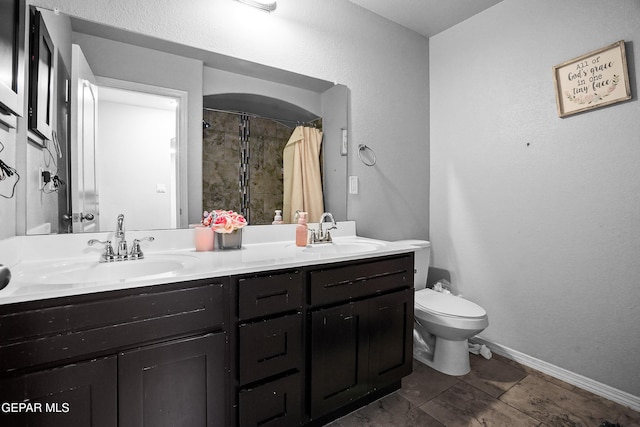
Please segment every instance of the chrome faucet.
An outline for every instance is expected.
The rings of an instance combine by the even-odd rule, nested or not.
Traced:
[[[115,239],[115,250],[110,240],[101,241],[96,239],[92,239],[88,241],[88,245],[92,246],[95,244],[103,244],[105,249],[99,260],[101,262],[108,262],[130,260],[139,260],[144,258],[144,254],[141,249],[140,242],[145,241],[153,242],[155,237],[145,237],[133,240],[131,252],[129,253],[127,249],[127,243],[125,237],[124,215],[120,214],[117,218],[117,224],[114,237]]]
[[[337,229],[337,226],[333,216],[330,212],[326,212],[321,215],[319,220],[318,229],[317,233],[313,232],[311,236],[311,243],[332,243],[332,238],[329,230]],[[326,230],[323,230],[323,224],[326,218],[329,218],[331,222],[331,227]]]
[[[117,225],[115,234],[116,244],[115,255],[118,260],[124,260],[128,259],[128,255],[127,244],[125,237],[124,214],[119,214],[117,218]]]

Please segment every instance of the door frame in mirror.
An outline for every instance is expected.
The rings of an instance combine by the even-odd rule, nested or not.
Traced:
[[[96,80],[99,87],[103,86],[118,89],[122,89],[175,98],[178,100],[178,104],[176,113],[177,117],[176,139],[177,153],[177,178],[178,183],[177,188],[177,228],[188,228],[188,176],[187,171],[188,120],[188,93],[185,91],[140,83],[104,77],[96,76]]]

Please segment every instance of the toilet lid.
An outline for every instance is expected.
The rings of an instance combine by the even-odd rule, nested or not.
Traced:
[[[430,289],[423,289],[415,293],[415,304],[428,311],[450,316],[467,317],[482,317],[486,315],[486,311],[478,305],[463,298],[452,295],[434,291]]]

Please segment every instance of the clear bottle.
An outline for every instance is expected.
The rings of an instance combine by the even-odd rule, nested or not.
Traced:
[[[296,246],[302,247],[307,246],[308,240],[308,234],[307,221],[306,217],[307,213],[305,212],[300,212],[298,218],[298,224],[296,228]]]
[[[275,210],[274,222],[273,220],[272,224],[276,225],[277,224],[283,224],[282,211],[280,210]]]

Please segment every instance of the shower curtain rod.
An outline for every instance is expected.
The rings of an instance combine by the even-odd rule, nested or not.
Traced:
[[[276,121],[282,122],[293,123],[299,125],[313,125],[313,121],[314,122],[323,118],[321,117],[316,117],[316,118],[306,122],[292,120],[269,117],[259,115],[250,113],[246,113],[234,111],[230,111],[211,108],[203,107],[204,110],[231,114],[240,115],[247,115],[255,118],[259,118]]]

